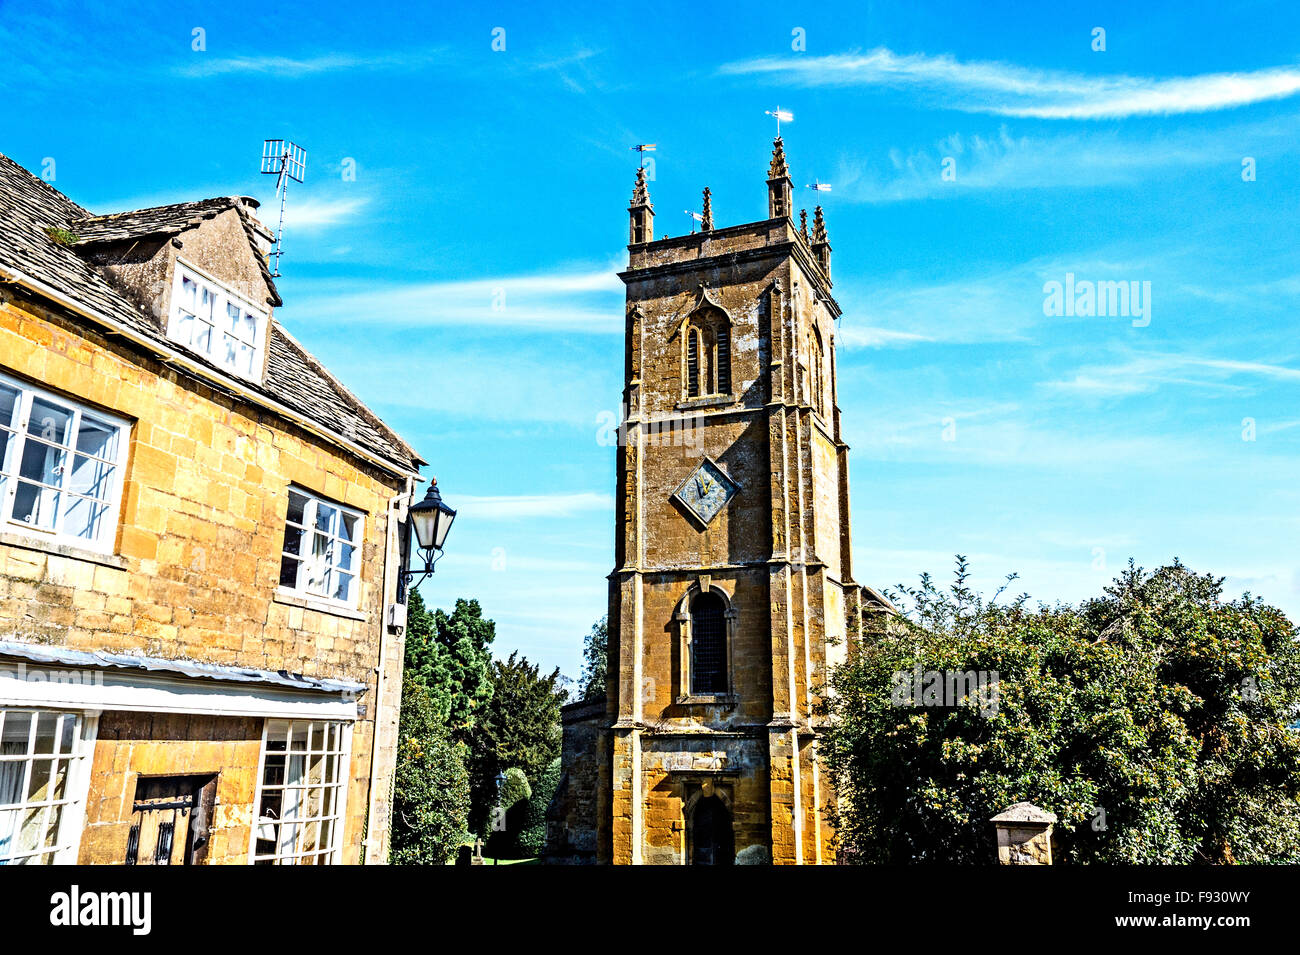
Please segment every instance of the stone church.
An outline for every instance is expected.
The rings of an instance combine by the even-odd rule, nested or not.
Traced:
[[[793,221],[792,181],[779,135],[768,170],[766,219],[716,228],[706,188],[700,232],[656,240],[645,173],[639,169],[630,208],[629,267],[619,275],[627,287],[624,410],[617,465],[616,564],[609,578],[609,677],[605,699],[574,704],[564,710],[563,780],[548,815],[548,861],[626,864],[835,863],[834,786],[819,758],[819,698],[828,669],[844,658],[865,614],[889,609],[881,596],[856,582],[851,569],[848,466],[836,398],[835,331],[840,309],[832,295],[831,248],[820,206],[809,230],[805,212]]]

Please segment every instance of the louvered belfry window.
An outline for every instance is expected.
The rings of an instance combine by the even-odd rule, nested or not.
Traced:
[[[687,371],[688,397],[692,398],[699,397],[700,393],[699,383],[700,357],[700,335],[698,329],[690,329],[688,336]]]
[[[726,624],[724,606],[720,597],[712,593],[698,595],[691,605],[691,694],[724,694],[727,690],[726,655]]]
[[[716,351],[717,359],[717,393],[725,395],[731,393],[730,356],[730,333],[729,326],[723,321],[718,327]]]
[[[687,398],[730,396],[732,388],[730,325],[725,315],[718,310],[692,317],[685,333],[685,390]]]

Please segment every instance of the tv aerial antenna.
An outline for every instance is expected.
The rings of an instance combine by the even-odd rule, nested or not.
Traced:
[[[282,254],[282,238],[288,180],[304,183],[305,171],[305,148],[288,141],[277,139],[266,139],[263,144],[260,173],[277,176],[276,190],[279,201],[279,220],[273,249],[269,255],[275,262],[271,272],[273,278],[280,276],[280,258]]]

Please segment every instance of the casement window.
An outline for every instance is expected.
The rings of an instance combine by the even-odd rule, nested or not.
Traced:
[[[299,595],[323,599],[354,608],[358,604],[359,550],[363,537],[364,518],[361,513],[295,488],[290,488],[281,560],[280,589]]]
[[[349,724],[339,722],[284,720],[266,720],[256,796],[257,813],[251,838],[250,862],[262,865],[326,865],[338,863],[343,835],[351,728]]]
[[[0,708],[0,864],[75,864],[80,839],[88,779],[88,757],[93,748],[96,719],[81,714],[45,710]]]
[[[127,449],[127,422],[9,378],[0,375],[0,528],[37,533],[93,550],[108,551],[113,545],[121,496],[121,477]]]
[[[183,262],[178,262],[175,270],[168,338],[206,358],[219,367],[250,380],[260,379],[269,314],[266,310]]]

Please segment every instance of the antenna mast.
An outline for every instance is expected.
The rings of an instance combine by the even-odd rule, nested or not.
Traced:
[[[276,190],[280,203],[279,223],[277,229],[274,248],[269,257],[275,261],[271,273],[273,278],[280,276],[280,258],[282,254],[282,238],[288,179],[303,183],[305,175],[305,149],[291,142],[277,139],[268,139],[264,141],[260,172],[277,176]]]

